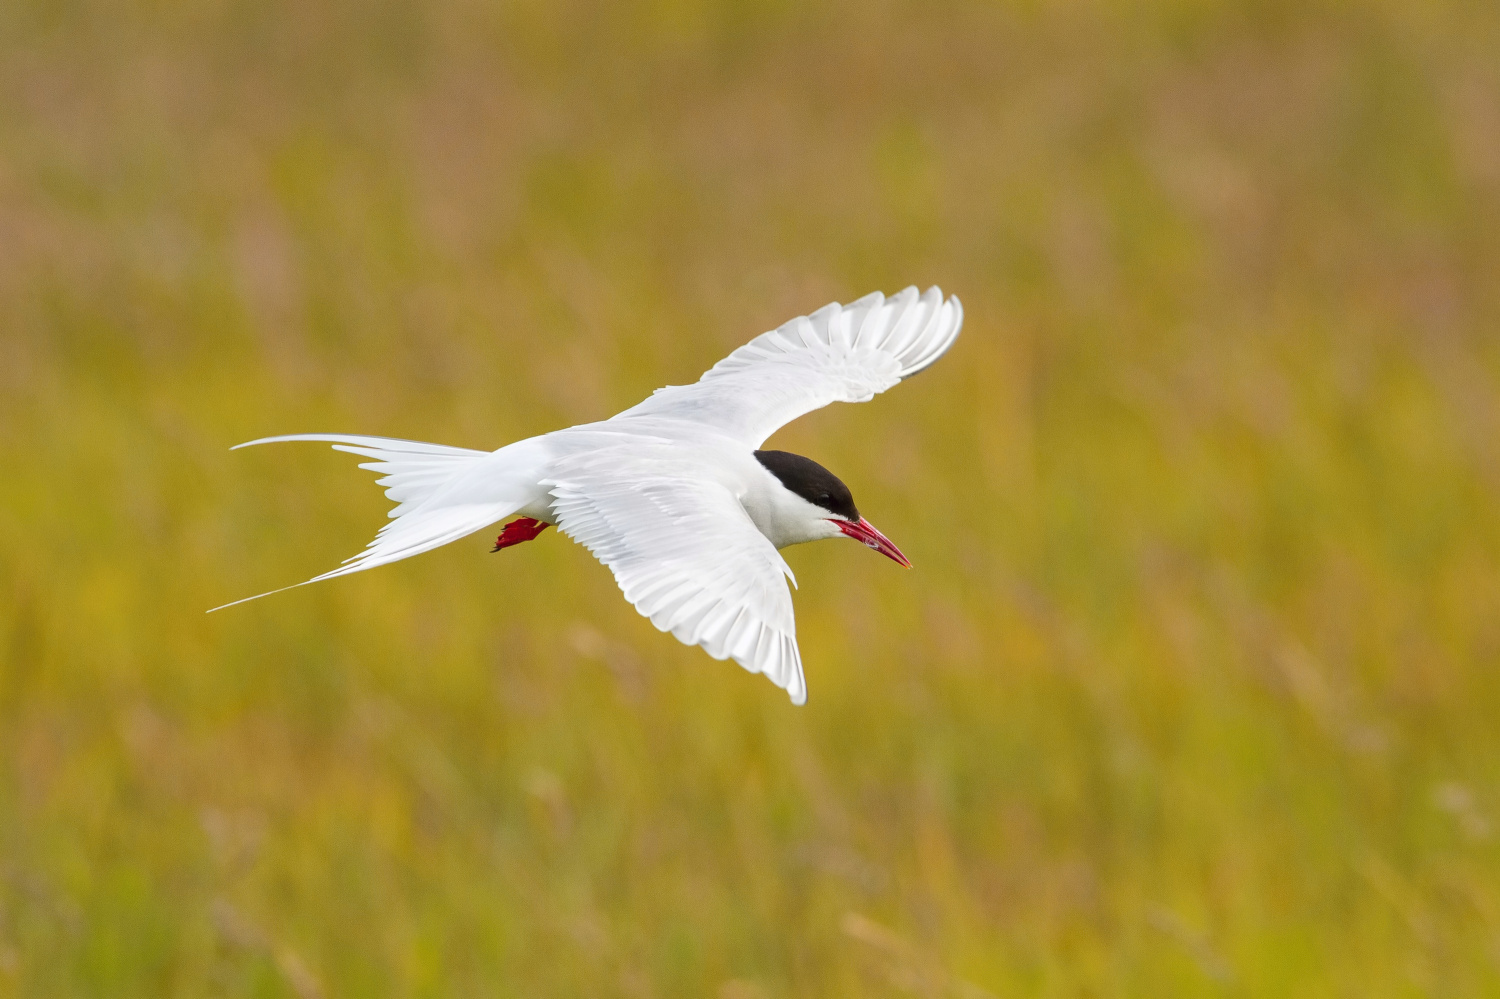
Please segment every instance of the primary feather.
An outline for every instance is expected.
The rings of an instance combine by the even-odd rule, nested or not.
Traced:
[[[876,292],[844,307],[834,303],[755,338],[714,365],[695,384],[660,388],[650,398],[614,417],[618,422],[644,417],[679,419],[717,429],[757,449],[773,432],[798,417],[834,402],[864,402],[928,367],[950,347],[962,326],[963,310],[956,296],[945,301],[936,286],[919,296],[914,286],[889,299]]]

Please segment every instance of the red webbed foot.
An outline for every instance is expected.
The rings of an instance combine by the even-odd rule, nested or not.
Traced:
[[[492,553],[517,544],[534,539],[549,527],[549,523],[526,517],[522,517],[503,526]]]

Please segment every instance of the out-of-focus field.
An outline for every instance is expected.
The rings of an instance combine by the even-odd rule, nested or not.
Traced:
[[[1475,2],[1052,5],[409,3],[0,3],[0,994],[21,996],[1050,997],[1054,996],[1500,996],[1500,8]],[[485,534],[407,562],[205,617],[205,607],[321,573],[365,544],[387,508],[368,475],[320,445],[227,451],[267,433],[343,430],[489,447],[624,408],[662,383],[689,381],[734,345],[812,307],[935,282],[965,301],[965,334],[942,364],[873,404],[820,411],[772,440],[829,464],[918,567],[907,573],[852,543],[790,550],[811,702],[799,710],[767,682],[659,635],[621,600],[606,569],[557,534],[493,557]]]

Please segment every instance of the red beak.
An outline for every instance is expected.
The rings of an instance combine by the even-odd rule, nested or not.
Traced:
[[[864,518],[857,522],[829,519],[835,524],[844,534],[885,555],[904,567],[911,568],[912,564],[894,544]]]

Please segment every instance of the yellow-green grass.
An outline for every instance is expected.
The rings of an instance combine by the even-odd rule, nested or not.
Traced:
[[[81,2],[0,7],[0,995],[59,996],[1386,996],[1500,995],[1500,15],[1483,3],[645,5]],[[486,447],[617,411],[664,382],[687,382],[738,342],[827,301],[936,282],[965,301],[965,335],[941,365],[872,404],[815,413],[772,440],[828,464],[918,566],[906,573],[855,544],[788,551],[811,698],[800,710],[767,682],[659,635],[621,600],[607,571],[556,533],[493,557],[483,535],[404,563],[205,617],[206,607],[318,574],[363,546],[387,506],[353,461],[311,444],[228,453],[231,443],[278,432],[347,430]]]

